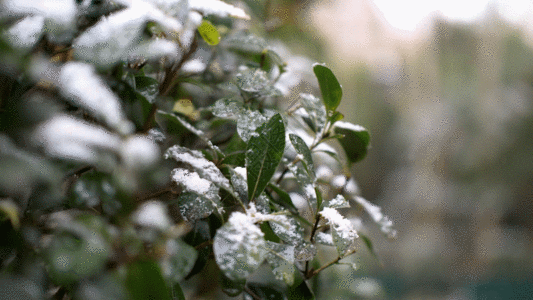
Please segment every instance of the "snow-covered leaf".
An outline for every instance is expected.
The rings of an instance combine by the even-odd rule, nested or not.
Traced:
[[[243,91],[250,93],[255,93],[261,96],[281,96],[281,92],[276,89],[271,81],[268,77],[268,73],[261,69],[245,69],[236,74],[236,83],[237,87]]]
[[[74,118],[68,115],[63,115],[59,114],[47,121],[37,128],[34,134],[34,138],[36,142],[44,146],[46,152],[51,156],[96,164],[101,160],[100,155],[111,151],[117,151],[122,143],[119,137],[103,129]]]
[[[269,222],[271,228],[276,235],[283,241],[292,245],[298,245],[304,243],[304,228],[302,228],[300,224],[295,217],[290,216],[286,216],[287,224],[282,224],[278,222]]]
[[[123,164],[127,167],[132,170],[140,170],[148,168],[154,165],[159,159],[161,154],[159,148],[155,142],[150,139],[147,136],[135,135],[129,137],[123,141],[120,149],[120,153]]]
[[[285,147],[285,128],[281,115],[277,114],[266,123],[257,129],[255,133],[250,139],[248,143],[246,155],[246,162],[248,189],[248,197],[251,201],[261,194],[272,177],[282,158]]]
[[[136,210],[132,216],[132,220],[137,224],[143,226],[156,228],[162,230],[167,230],[170,226],[170,219],[166,207],[162,202],[156,201],[150,201],[144,203]]]
[[[233,119],[238,119],[241,112],[243,110],[242,103],[234,99],[228,98],[218,99],[212,106],[212,111],[214,115],[220,118]]]
[[[295,245],[295,260],[298,261],[309,261],[313,259],[317,253],[317,249],[313,244],[306,241],[303,241],[305,242]]]
[[[214,15],[220,17],[226,17],[230,16],[238,18],[246,19],[250,18],[243,10],[234,6],[218,0],[189,0],[190,9],[198,11],[204,15]]]
[[[213,248],[216,262],[222,271],[229,279],[238,281],[246,278],[260,266],[266,256],[264,235],[260,228],[254,224],[251,217],[240,212],[233,212],[230,217],[227,223],[217,230],[214,240]]]
[[[226,38],[223,42],[225,46],[234,51],[255,54],[259,54],[266,49],[267,45],[266,41],[261,38],[246,32],[240,32]]]
[[[233,188],[240,197],[243,203],[248,203],[248,188],[246,178],[246,169],[241,167],[236,167],[238,168],[232,169],[230,167],[231,179],[230,177]]]
[[[397,233],[393,226],[393,222],[385,215],[381,212],[381,208],[371,203],[365,199],[358,196],[354,196],[354,201],[363,207],[369,214],[376,223],[381,226],[381,231],[385,234],[390,238],[394,238]]]
[[[270,265],[276,278],[276,279],[284,281],[288,286],[292,286],[294,284],[295,276],[297,270],[294,265],[295,247],[290,245],[280,244],[267,241],[266,243],[267,251],[266,260]]]
[[[209,197],[191,192],[184,192],[179,195],[178,201],[178,206],[181,214],[184,219],[189,222],[194,223],[198,220],[207,217],[216,211],[221,212],[223,211],[222,204],[218,195],[213,196]],[[212,184],[210,194],[214,193],[214,186]]]
[[[120,105],[120,101],[117,97],[105,84],[98,76],[92,66],[81,62],[69,62],[64,64],[60,71],[58,81],[59,87],[64,96],[71,100],[74,104],[87,110],[95,116],[104,120],[110,127],[114,128],[123,133],[130,133],[133,128],[131,123],[125,119]]]
[[[359,125],[355,125],[351,123],[342,121],[337,121],[334,126],[334,132],[337,134],[343,135],[343,137],[338,139],[345,152],[350,163],[354,163],[359,161],[366,157],[367,151],[369,147],[370,141],[370,135],[368,131],[363,127]]]
[[[327,207],[334,208],[349,208],[350,206],[348,202],[343,195],[339,194],[334,198],[332,199],[327,203]]]
[[[8,42],[15,48],[20,49],[24,51],[29,51],[36,44],[43,34],[45,19],[42,15],[37,15],[35,16],[28,16],[17,22],[12,26],[5,32],[5,37]]]
[[[176,161],[185,163],[191,166],[195,172],[197,172],[201,178],[207,179],[217,186],[226,190],[233,193],[233,190],[230,184],[230,182],[222,173],[214,163],[206,159],[201,152],[176,145],[167,150],[165,154],[165,158],[167,159],[171,157]]]
[[[331,228],[332,233],[333,241],[337,249],[338,254],[342,257],[355,251],[355,239],[359,237],[354,227],[351,222],[339,214],[337,210],[333,208],[325,207],[320,213],[327,221]]]

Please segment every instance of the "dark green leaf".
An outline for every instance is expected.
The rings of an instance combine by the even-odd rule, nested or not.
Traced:
[[[372,255],[373,256],[377,258],[377,255],[374,250],[372,241],[370,239],[368,236],[361,234],[359,234],[359,236],[363,241],[365,245]]]
[[[315,297],[311,290],[308,286],[306,282],[307,281],[303,281],[298,285],[289,287],[287,294],[289,300],[313,300],[316,298]]]
[[[223,272],[220,275],[221,285],[222,291],[227,295],[231,297],[235,297],[242,293],[244,289],[246,284],[246,280],[245,279],[239,280],[232,280],[225,276]]]
[[[159,94],[159,82],[151,77],[143,76],[135,76],[135,88],[136,92],[146,99],[149,103],[153,104]]]
[[[269,183],[268,186],[270,188],[278,195],[279,199],[277,198],[272,198],[272,202],[273,201],[278,204],[285,208],[289,209],[292,213],[297,214],[298,214],[298,210],[297,209],[292,202],[292,201],[288,193],[273,183]]]
[[[128,267],[126,279],[126,286],[129,292],[131,299],[136,300],[156,299],[161,300],[171,300],[169,293],[169,291],[163,278],[158,264],[153,261],[143,260],[129,264]]]
[[[186,300],[185,296],[179,283],[175,283],[172,288],[172,300]]]
[[[286,295],[283,294],[283,292],[275,288],[274,286],[270,285],[263,284],[257,283],[252,283],[248,284],[249,288],[255,295],[256,296],[260,297],[260,299],[265,300],[283,300],[287,299]],[[255,299],[247,293],[246,294],[245,300],[251,300]]]
[[[260,195],[270,180],[279,164],[283,155],[285,146],[285,127],[282,119],[280,115],[276,114],[271,119],[256,130],[256,134],[251,137],[248,143],[246,157],[247,178],[248,186],[248,194],[251,201]]]
[[[198,30],[200,34],[206,43],[213,46],[213,45],[217,45],[220,41],[220,35],[217,29],[212,23],[207,20],[203,20],[203,21],[198,28]]]
[[[313,158],[312,160],[311,152],[306,144],[303,140],[303,139],[298,136],[294,134],[289,134],[290,140],[295,149],[297,153],[302,155],[303,157],[302,161],[305,168],[313,181],[315,177]]]
[[[351,123],[339,121],[334,125],[334,131],[336,134],[340,134],[344,136],[343,138],[339,138],[339,141],[345,151],[345,152],[350,163],[354,163],[360,161],[366,157],[370,142],[370,135],[368,131],[361,126],[351,124]]]
[[[337,79],[331,70],[325,66],[318,64],[314,64],[313,70],[316,76],[317,77],[323,100],[327,110],[332,112],[336,110],[341,101],[342,95],[342,89]]]
[[[329,119],[331,124],[333,124],[340,120],[344,119],[344,115],[341,113],[337,111],[335,111],[330,117]]]
[[[175,248],[171,248],[175,250],[168,254],[172,255],[168,260],[168,266],[170,270],[170,277],[167,279],[170,279],[172,283],[177,283],[183,279],[191,271],[195,264],[198,254],[194,247],[192,247],[184,242],[180,239],[175,239]]]

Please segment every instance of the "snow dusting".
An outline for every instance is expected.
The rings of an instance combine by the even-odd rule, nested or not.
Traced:
[[[381,226],[381,231],[386,234],[389,238],[393,238],[397,235],[397,231],[393,229],[393,222],[386,216],[382,213],[380,207],[371,203],[362,197],[357,196],[352,198],[365,209],[376,223]]]
[[[24,18],[16,23],[7,30],[6,34],[6,38],[13,47],[20,49],[29,50],[35,45],[42,35],[45,20],[44,16],[40,15],[30,16]]]
[[[337,121],[334,126],[340,128],[349,130],[357,132],[366,131],[368,130],[362,126],[353,124],[348,122],[342,121]]]
[[[189,171],[189,170],[177,168],[172,171],[171,176],[172,180],[182,186],[188,191],[190,191],[200,195],[204,195],[208,193],[210,188],[213,183],[208,180],[204,179],[199,176],[198,173]]]
[[[191,9],[196,10],[200,12],[205,15],[214,15],[220,17],[225,17],[230,16],[238,18],[247,19],[251,18],[241,9],[234,6],[218,0],[190,0],[189,3]]]
[[[358,238],[358,235],[350,221],[344,218],[337,210],[333,208],[325,207],[320,213],[328,222],[332,227],[339,235],[343,239],[353,239]]]

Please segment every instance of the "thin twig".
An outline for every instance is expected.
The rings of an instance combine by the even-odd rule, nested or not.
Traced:
[[[262,298],[255,294],[249,287],[245,286],[244,288],[245,292],[249,294],[250,296],[256,300],[262,300]]]

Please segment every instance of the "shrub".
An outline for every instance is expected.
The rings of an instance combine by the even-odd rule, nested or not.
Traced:
[[[238,7],[217,0],[119,1],[4,1],[2,5],[1,63],[0,206],[2,225],[0,294],[27,299],[185,299],[181,285],[216,262],[218,286],[229,296],[244,295],[246,299],[306,299],[314,297],[307,280],[355,252],[358,236],[371,248],[370,240],[359,232],[356,223],[345,218],[337,211],[353,204],[366,210],[388,235],[395,235],[390,222],[375,206],[357,195],[356,182],[348,175],[349,166],[365,157],[370,137],[366,128],[346,122],[337,110],[343,92],[332,71],[320,63],[313,66],[322,98],[302,93],[297,101],[290,102],[285,92],[291,85],[291,69],[265,40],[237,27],[249,16]],[[247,279],[263,265],[269,265],[276,281],[266,284]],[[323,264],[314,257],[324,247],[335,247],[338,256]]]

